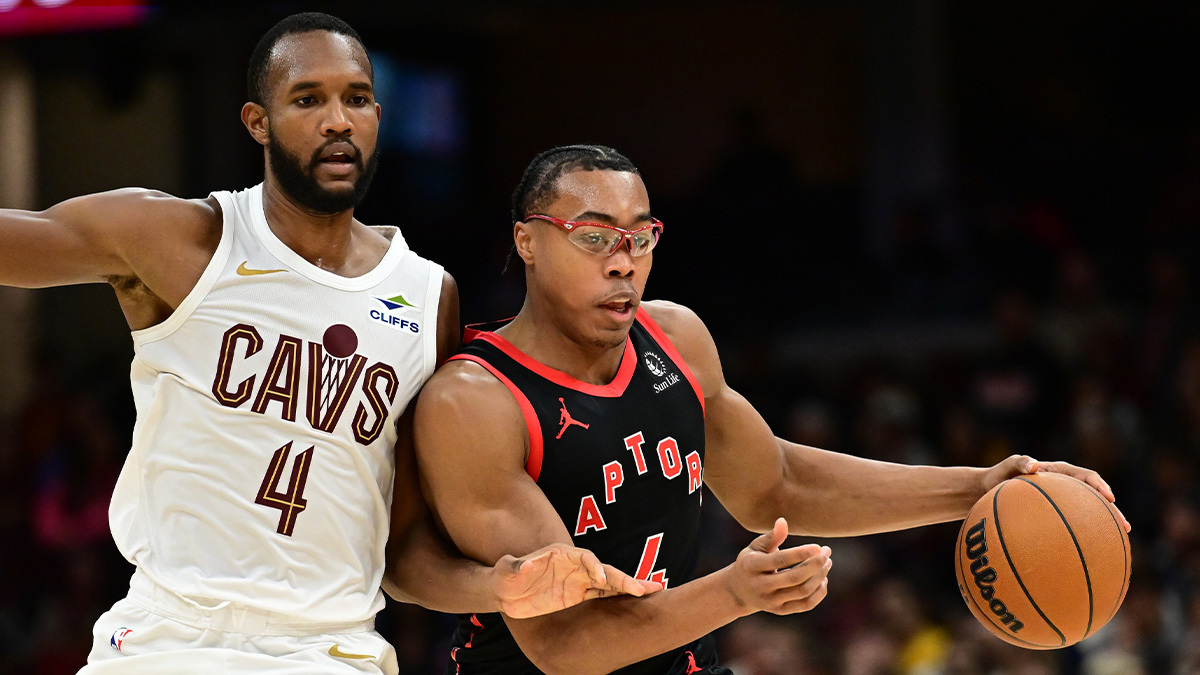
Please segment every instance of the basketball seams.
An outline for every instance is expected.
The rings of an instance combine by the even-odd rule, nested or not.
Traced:
[[[1089,597],[1089,618],[1084,634],[1084,638],[1090,633],[1094,612],[1094,594],[1086,561],[1082,549],[1070,524],[1061,510],[1047,492],[1033,481],[1023,476],[1018,476],[1017,479],[1030,484],[1041,493],[1054,509],[1066,528],[1076,548],[1083,569]]]
[[[1117,597],[1114,607],[1105,622],[1111,620],[1121,605],[1125,595],[1130,577],[1129,553],[1127,543],[1127,536],[1121,527],[1109,502],[1093,489],[1091,492],[1102,504],[1109,514],[1118,530],[1118,537],[1121,541],[1122,547],[1124,566],[1123,579],[1120,592]]]
[[[992,505],[995,530],[1003,551],[1005,560],[1011,569],[1016,580],[1033,608],[1046,623],[1059,637],[1061,641],[1059,647],[1066,646],[1066,639],[1064,635],[1041,609],[1028,590],[1016,569],[1009,554],[1003,534],[999,515],[998,502],[999,496],[1008,483],[1001,485],[993,495]],[[1089,581],[1089,600],[1091,595],[1091,590]],[[1090,623],[1090,605],[1089,607],[1089,627]]]

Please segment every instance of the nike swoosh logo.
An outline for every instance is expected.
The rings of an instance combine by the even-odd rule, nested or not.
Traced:
[[[285,272],[288,270],[282,269],[263,270],[248,268],[247,265],[247,261],[243,261],[236,270],[237,274],[243,276],[251,276],[276,273],[281,272]]]
[[[376,657],[369,655],[364,655],[342,652],[340,649],[338,644],[334,644],[328,651],[329,655],[336,657],[350,659],[370,659]]]

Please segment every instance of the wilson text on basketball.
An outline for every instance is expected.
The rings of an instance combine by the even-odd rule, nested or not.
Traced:
[[[966,533],[967,555],[971,561],[970,570],[982,598],[986,601],[991,612],[1014,634],[1023,628],[1024,624],[1013,615],[1003,601],[996,597],[993,585],[998,577],[996,572],[989,564],[989,560],[986,554],[988,549],[985,537],[986,517],[970,528]]]

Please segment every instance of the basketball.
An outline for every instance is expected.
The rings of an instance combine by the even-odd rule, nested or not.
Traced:
[[[985,494],[970,510],[960,530],[956,544],[955,568],[960,593],[974,617],[994,635],[1016,646],[1031,649],[1055,649],[1072,645],[1092,635],[1113,617],[1124,599],[1130,578],[1131,552],[1128,538],[1111,504],[1091,487],[1078,480],[1055,473],[1041,472],[1006,480]]]

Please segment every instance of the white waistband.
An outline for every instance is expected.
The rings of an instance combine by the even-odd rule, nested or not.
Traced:
[[[176,593],[156,583],[141,571],[135,571],[130,581],[129,599],[146,610],[198,628],[255,635],[303,635],[340,634],[370,631],[374,629],[374,618],[361,622],[339,623],[318,623],[229,601],[224,601],[210,606]]]

